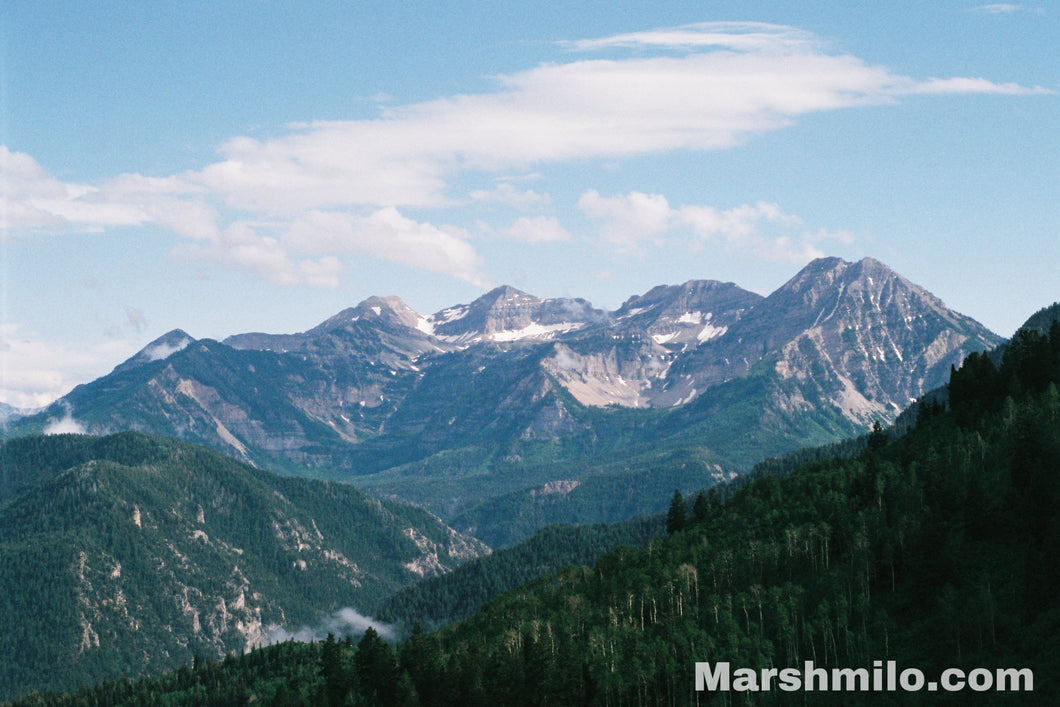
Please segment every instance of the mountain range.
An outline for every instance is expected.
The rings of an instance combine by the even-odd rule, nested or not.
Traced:
[[[702,704],[943,704],[975,704],[1056,704],[1060,695],[1057,584],[1060,567],[1060,304],[1039,312],[1004,345],[985,354],[970,354],[946,385],[906,409],[907,425],[772,460],[734,482],[688,501],[674,493],[665,522],[667,537],[576,558],[581,549],[621,538],[638,543],[652,536],[650,524],[546,529],[524,544],[464,564],[455,571],[394,595],[382,608],[405,620],[468,617],[431,634],[415,627],[395,646],[370,629],[343,642],[341,633],[314,644],[290,642],[140,680],[111,681],[73,694],[24,696],[14,705],[195,704]],[[61,457],[63,437],[26,444],[53,445],[50,456]],[[731,698],[729,692],[754,692],[754,699]],[[537,569],[549,573],[524,582]]]
[[[346,480],[380,495],[410,499],[492,544],[510,543],[552,520],[607,521],[649,511],[676,486],[691,491],[747,470],[762,458],[864,432],[874,420],[891,421],[914,397],[945,382],[952,367],[970,353],[995,347],[1002,339],[872,258],[852,263],[828,257],[813,261],[768,297],[710,279],[660,287],[630,298],[614,311],[601,310],[582,299],[543,299],[503,286],[472,301],[424,317],[395,297],[373,297],[299,334],[245,333],[215,342],[172,330],[96,381],[79,386],[43,412],[7,423],[7,435],[38,432],[57,420],[70,417],[90,433],[131,429],[165,434],[213,447],[236,458],[281,472]]]

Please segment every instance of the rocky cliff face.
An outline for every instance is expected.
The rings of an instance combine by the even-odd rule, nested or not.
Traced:
[[[580,331],[558,343],[544,365],[581,403],[592,405],[669,407],[689,403],[714,386],[746,375],[767,359],[780,381],[777,403],[806,410],[829,404],[855,424],[890,419],[920,393],[945,382],[950,366],[971,352],[992,347],[1000,339],[977,323],[946,308],[938,299],[871,258],[852,264],[834,258],[815,261],[765,299],[730,284],[696,280],[677,287],[657,287],[641,297],[633,297],[618,310],[603,335],[599,330]]]
[[[710,281],[691,281],[679,286],[659,286],[640,296],[631,297],[603,325],[577,332],[556,344],[551,356],[542,364],[580,403],[592,406],[618,405],[625,407],[666,407],[689,402],[705,389],[705,385],[695,388],[691,378],[672,378],[673,367],[689,353],[727,333],[728,329],[762,298],[733,284]],[[718,383],[733,375],[732,365],[720,360],[721,374],[707,376]],[[704,362],[699,373],[703,375],[712,364]]]
[[[981,325],[946,308],[937,298],[870,258],[852,264],[836,260],[820,261],[816,271],[794,279],[769,298],[770,305],[786,315],[774,323],[755,323],[748,334],[780,330],[784,334],[771,342],[780,354],[774,368],[783,380],[795,382],[804,399],[815,402],[823,398],[853,420],[867,425],[874,418],[889,419],[925,391],[946,382],[951,365],[959,365],[965,354],[993,347],[999,340],[985,333]]]

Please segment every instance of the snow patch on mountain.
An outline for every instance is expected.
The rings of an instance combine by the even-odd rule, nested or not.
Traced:
[[[416,322],[416,329],[428,335],[434,335],[434,326],[430,318],[420,316]]]
[[[701,343],[715,339],[723,335],[728,331],[728,327],[723,326],[719,327],[716,327],[706,323],[697,335],[697,341]]]
[[[686,312],[679,316],[676,321],[679,324],[686,324],[695,325],[702,324],[712,318],[712,313],[705,313],[696,311],[694,312]]]
[[[498,342],[513,341],[525,339],[549,339],[559,334],[572,332],[584,327],[584,323],[572,322],[564,322],[555,324],[545,325],[532,323],[521,329],[492,332],[487,336],[490,340]]]
[[[445,309],[431,316],[428,321],[433,330],[438,326],[451,323],[466,317],[469,312],[469,308],[466,304]]]

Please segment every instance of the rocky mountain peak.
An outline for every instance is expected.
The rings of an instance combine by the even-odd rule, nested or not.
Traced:
[[[667,324],[683,319],[703,319],[709,314],[713,318],[721,317],[731,322],[738,318],[740,312],[749,308],[763,297],[743,289],[733,284],[710,280],[691,280],[680,285],[672,286],[666,285],[654,287],[647,293],[629,298],[615,313],[616,319],[634,321],[649,325],[658,323]]]
[[[814,305],[823,293],[831,292],[837,284],[841,283],[847,270],[851,267],[851,263],[834,257],[816,259],[808,264],[787,282],[768,297],[775,301],[803,301]]]
[[[810,303],[815,303],[828,292],[857,285],[859,290],[880,292],[888,283],[897,284],[904,288],[925,292],[876,259],[869,257],[851,263],[835,257],[826,257],[812,261],[770,296],[773,300],[790,299],[801,299]]]
[[[491,290],[474,301],[473,306],[502,306],[508,303],[522,301],[532,301],[537,302],[541,299],[508,285],[501,285]]]
[[[492,290],[469,304],[448,308],[435,314],[428,320],[434,334],[442,339],[463,343],[479,341],[512,341],[529,338],[549,338],[557,334],[577,330],[591,323],[606,320],[606,313],[596,309],[586,300],[565,298],[541,299],[510,286],[502,286]]]
[[[360,303],[355,307],[344,310],[320,325],[317,329],[327,330],[344,326],[349,323],[362,320],[378,322],[393,326],[400,326],[416,329],[425,318],[408,306],[399,296],[372,296]]]
[[[951,365],[958,364],[968,351],[994,346],[1000,339],[976,322],[949,309],[937,298],[871,257],[852,263],[835,258],[814,260],[768,298],[737,327],[740,340],[760,342],[763,351],[779,351],[776,372],[801,390],[797,395],[806,399],[827,398],[847,417],[862,424],[895,414],[925,389],[945,379]]]
[[[763,297],[732,284],[711,280],[691,280],[679,285],[657,286],[643,295],[631,297],[613,314],[618,329],[634,337],[646,335],[655,345],[663,346],[671,352],[692,349],[721,336]]]
[[[834,327],[852,315],[862,319],[869,311],[877,311],[899,300],[912,307],[912,300],[925,300],[925,306],[935,310],[935,299],[878,261],[868,258],[852,263],[832,257],[813,260],[787,282],[762,301],[756,314],[741,325],[747,329],[742,336],[765,339],[767,349],[792,339],[801,332],[832,322]]]
[[[541,299],[509,286],[501,286],[492,290],[469,304],[466,316],[461,319],[464,325],[476,326],[477,330],[486,333],[521,329],[531,324],[533,320],[533,315],[541,303]]]

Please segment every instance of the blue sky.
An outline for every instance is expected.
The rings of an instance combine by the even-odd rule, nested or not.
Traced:
[[[1004,336],[1060,293],[1060,9],[1051,3],[987,4],[954,0],[864,3],[804,2],[323,2],[79,3],[8,0],[0,11],[0,253],[3,257],[0,299],[0,401],[22,407],[38,406],[109,370],[157,336],[179,326],[198,339],[248,331],[300,332],[371,295],[397,295],[424,314],[473,299],[495,284],[510,284],[542,297],[579,296],[610,309],[658,284],[715,278],[768,294],[815,256],[875,257]]]

